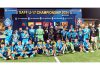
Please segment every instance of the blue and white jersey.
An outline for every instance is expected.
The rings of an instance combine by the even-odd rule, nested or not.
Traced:
[[[62,30],[61,33],[63,36],[63,37],[66,36],[66,30]]]
[[[66,34],[67,38],[71,38],[71,32],[67,31]]]
[[[29,34],[28,33],[24,34],[26,33],[22,33],[21,35],[23,39],[28,39],[29,38]]]
[[[34,47],[34,44],[27,44],[26,47],[27,52],[28,51],[32,51]]]
[[[42,44],[37,44],[37,47],[44,47],[46,45]]]
[[[90,43],[88,43],[85,41],[84,40],[83,45],[85,48],[89,48]]]
[[[31,37],[32,35],[34,37],[36,31],[34,30],[36,29],[29,29],[29,33]]]
[[[58,43],[57,41],[56,46],[58,48],[62,48],[63,47],[63,43],[62,42]]]
[[[11,53],[12,52],[16,51],[15,50],[15,46],[10,46]]]
[[[1,52],[3,53],[8,51],[8,49],[5,45],[2,49],[1,47]]]
[[[80,45],[80,43],[78,42],[74,42],[74,47],[79,47]]]
[[[15,47],[17,52],[22,52],[24,50],[24,46],[22,45],[16,45]]]
[[[12,36],[12,32],[14,31],[11,30],[5,30],[4,33],[6,36]]]
[[[50,43],[46,43],[45,47],[46,45],[46,48],[50,48],[52,45]]]
[[[12,37],[13,42],[17,42],[19,38],[19,36],[16,32],[16,34],[13,34],[13,39]]]
[[[71,31],[74,32],[74,28],[70,28]]]
[[[89,28],[85,28],[84,30],[83,28],[84,36],[85,38],[89,38],[90,33],[90,29]]]
[[[74,38],[75,38],[79,35],[78,34],[77,32],[72,32],[72,33],[71,37]]]
[[[82,41],[83,41],[83,37],[84,35],[83,31],[78,31],[78,39]]]

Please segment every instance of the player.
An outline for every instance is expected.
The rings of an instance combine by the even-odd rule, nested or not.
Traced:
[[[78,42],[79,40],[80,44],[83,44],[83,38],[84,34],[82,29],[80,28],[79,27],[78,36]]]
[[[74,32],[74,28],[73,25],[71,25],[69,30],[71,30],[71,32]]]
[[[37,52],[40,54],[44,53],[45,49],[45,41],[44,43],[41,39],[40,42],[39,40],[36,46],[37,48]]]
[[[71,37],[72,33],[71,30],[68,30],[66,33],[66,40],[67,38],[70,42],[71,41]]]
[[[85,26],[84,30],[83,28],[84,36],[84,41],[86,41],[86,39],[90,39],[90,28],[89,30],[88,26]]]
[[[20,42],[19,40],[18,45],[15,46],[16,54],[18,57],[18,59],[27,58],[28,57],[25,52],[25,47],[21,44],[21,40]]]
[[[8,26],[8,29],[4,31],[5,36],[6,36],[5,40],[5,44],[8,45],[9,45],[10,41],[11,43],[12,31],[13,33],[11,26]]]
[[[64,28],[61,32],[63,39],[61,40],[66,40],[66,28]]]
[[[19,39],[18,31],[16,30],[15,30],[12,36],[12,41],[14,44],[18,44],[17,43]]]
[[[33,49],[35,49],[34,43],[33,45],[32,40],[29,40],[28,44],[25,46],[25,50],[27,55],[31,57],[34,57],[37,51]]]
[[[8,49],[3,42],[2,44],[1,42],[0,53],[0,57],[1,57],[5,60],[7,60],[9,58],[8,53]]]
[[[53,47],[50,41],[51,40],[47,40],[45,47],[46,45],[46,55],[49,56],[50,56],[50,52],[51,53],[53,54],[52,50],[53,52]]]
[[[76,29],[72,32],[71,37],[71,41],[74,42],[75,38],[79,37],[78,36],[78,32],[77,34]]]
[[[80,44],[77,38],[76,38],[73,44],[74,46],[75,51],[80,51]]]
[[[58,54],[59,56],[59,53],[63,53],[63,49],[64,49],[62,41],[59,39],[58,40],[56,43],[56,51]]]
[[[43,34],[44,34],[44,30],[40,27],[42,26],[39,26],[39,29],[36,30],[36,32],[38,40],[39,42],[40,40],[44,41]]]
[[[35,26],[31,25],[29,30],[30,40],[34,41],[35,35],[36,30],[32,28]]]
[[[94,52],[92,48],[88,39],[85,39],[87,40],[83,42],[83,45],[85,49],[85,53],[86,51],[88,54],[89,50],[90,52]]]
[[[13,41],[12,44],[10,46],[9,55],[12,57],[9,57],[13,60],[17,59],[16,58],[16,55],[15,44]]]
[[[67,39],[66,40],[65,44],[67,48],[67,51],[70,47],[72,53],[74,53],[75,52],[73,43],[71,42]]]
[[[25,29],[23,34],[22,32],[22,45],[28,44],[29,36],[29,35]]]

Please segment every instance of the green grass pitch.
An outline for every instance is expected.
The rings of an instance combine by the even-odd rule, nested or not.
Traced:
[[[83,52],[79,53],[81,52],[76,52],[73,54],[69,53],[62,55],[56,57],[58,58],[60,62],[100,62],[100,50],[98,50],[98,51],[86,53]],[[48,57],[44,55],[38,55],[40,54],[36,55],[36,57],[23,59],[15,60],[4,60],[1,58],[0,57],[0,62],[56,62],[55,58],[53,57],[55,56],[52,56]]]

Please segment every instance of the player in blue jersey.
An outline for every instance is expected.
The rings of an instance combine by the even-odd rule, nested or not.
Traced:
[[[8,53],[8,49],[3,42],[0,47],[0,57],[1,57],[5,60],[7,60],[9,58]]]
[[[80,51],[80,43],[77,38],[73,41],[75,42],[73,43],[75,51]]]
[[[86,41],[86,39],[90,39],[90,28],[89,30],[88,26],[85,26],[84,30],[83,28],[84,36],[84,41]]]
[[[53,53],[53,46],[50,41],[51,40],[47,40],[46,45],[45,43],[46,51],[46,55],[49,56],[51,52],[52,55]]]
[[[58,54],[61,53],[63,53],[63,48],[64,50],[63,43],[59,38],[58,41],[56,43],[56,50]]]
[[[63,38],[61,39],[66,40],[66,28],[64,28],[61,32]]]
[[[45,41],[44,43],[41,39],[40,42],[39,40],[36,46],[37,48],[37,52],[41,54],[44,53],[45,49]]]
[[[73,53],[75,52],[73,43],[70,41],[68,40],[70,39],[66,39],[65,43],[65,47],[64,51],[66,48],[67,52],[69,51]]]
[[[8,26],[8,29],[4,31],[5,36],[6,36],[5,40],[5,44],[8,45],[9,45],[10,41],[11,43],[12,31],[13,33],[11,26]]]
[[[18,57],[18,59],[25,58],[29,57],[27,55],[26,57],[25,48],[21,43],[21,41],[20,41],[17,43],[19,44],[15,46],[16,53]]]
[[[80,28],[79,27],[78,36],[78,40],[80,43],[81,45],[83,42],[83,38],[84,34],[82,29]]]
[[[83,46],[84,46],[86,52],[90,52],[88,51],[93,52],[94,52],[91,45],[90,44],[89,40],[87,39],[83,42]]]
[[[77,34],[76,29],[72,32],[71,37],[71,41],[74,42],[74,41],[78,36],[78,32]]]
[[[16,58],[16,53],[17,55],[15,48],[15,43],[13,41],[11,45],[10,44],[10,49],[9,54],[11,57],[11,59],[15,60]]]
[[[70,25],[70,29],[68,29],[72,31],[70,32],[74,32],[74,28],[73,25]]]
[[[33,42],[34,41],[35,35],[36,30],[33,28],[33,25],[31,25],[29,31],[30,38]]]
[[[71,30],[68,30],[66,33],[66,40],[67,38],[70,42],[71,41],[71,37],[72,33]]]
[[[17,44],[18,40],[19,42],[19,37],[18,32],[19,31],[15,30],[12,36],[12,42],[15,44]]]
[[[24,33],[22,33],[22,45],[28,44],[29,36],[29,35],[25,29]]]
[[[34,56],[37,52],[35,49],[34,51],[35,47],[33,42],[32,44],[32,40],[29,40],[28,44],[25,46],[25,50],[27,55],[31,57],[35,57]]]

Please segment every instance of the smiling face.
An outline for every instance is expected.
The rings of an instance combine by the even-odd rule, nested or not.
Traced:
[[[8,26],[8,29],[11,30],[12,29],[11,26]]]
[[[68,38],[67,40],[66,38],[66,42],[69,42]]]
[[[29,40],[29,44],[32,44],[32,42],[33,41]]]
[[[19,40],[18,45],[21,45],[21,41],[20,42]]]
[[[79,32],[80,31],[83,29],[79,28]]]
[[[19,31],[22,31],[22,28],[19,28]]]
[[[100,27],[100,23],[98,26]]]
[[[1,48],[2,48],[6,45],[3,44],[1,44]]]
[[[62,41],[59,39],[58,42],[59,43]]]
[[[88,26],[85,26],[85,28],[88,28]]]
[[[75,39],[75,43],[76,42],[79,40]]]

